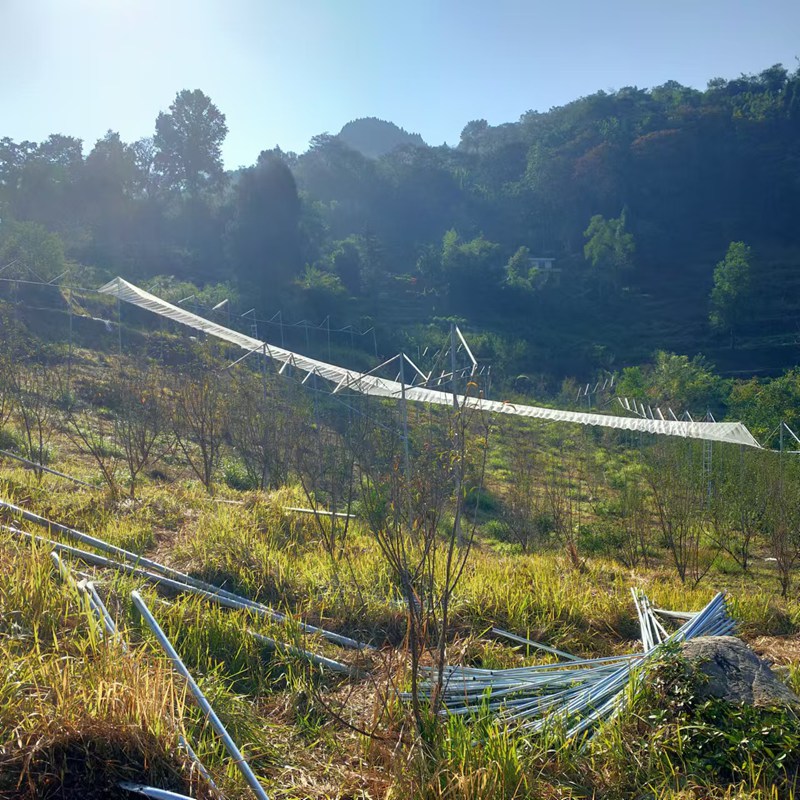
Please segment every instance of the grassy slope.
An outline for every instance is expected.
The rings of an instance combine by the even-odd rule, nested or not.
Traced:
[[[157,602],[153,590],[144,591],[154,611],[275,797],[424,796],[474,797],[570,794],[579,776],[585,791],[626,795],[632,790],[612,741],[602,740],[610,750],[596,763],[571,751],[493,731],[475,752],[462,750],[465,732],[455,724],[443,740],[436,774],[426,774],[411,749],[395,747],[405,719],[395,703],[382,704],[392,680],[403,684],[402,617],[394,602],[391,582],[369,537],[356,528],[348,546],[349,566],[333,569],[304,518],[286,518],[281,507],[301,500],[288,489],[270,498],[253,494],[212,498],[190,485],[148,486],[139,500],[109,507],[101,491],[78,491],[54,477],[37,484],[29,472],[3,468],[0,494],[42,513],[211,580],[226,581],[240,591],[347,634],[372,639],[382,650],[366,664],[372,676],[350,682],[314,673],[289,656],[275,656],[257,645],[245,632],[252,627],[283,641],[299,641],[297,632],[211,608],[197,599],[173,598],[170,607]],[[0,591],[0,668],[3,672],[0,717],[3,745],[0,796],[19,796],[11,785],[22,773],[38,797],[63,765],[86,786],[105,787],[113,777],[148,779],[176,789],[199,783],[177,745],[175,730],[183,730],[230,797],[247,794],[149,634],[134,620],[128,595],[137,582],[105,572],[93,573],[134,652],[127,658],[101,640],[75,594],[54,579],[46,548],[31,548],[6,535],[0,541],[0,561],[7,580]],[[660,606],[700,608],[718,588],[728,587],[745,635],[799,631],[800,605],[796,599],[779,602],[765,572],[752,579],[715,575],[694,591],[678,585],[665,568],[634,573],[606,560],[590,559],[584,572],[572,569],[558,553],[497,555],[489,540],[482,542],[459,593],[450,660],[500,667],[523,662],[524,656],[482,635],[496,624],[587,656],[635,649],[636,622],[627,594],[631,585],[641,585]],[[304,639],[302,645],[340,660],[360,661],[331,646]],[[346,723],[389,737],[369,742]],[[649,778],[668,785],[671,773],[653,766]],[[87,754],[85,772],[75,766],[75,753]],[[761,646],[776,648],[775,640],[760,640]]]
[[[301,637],[293,625],[277,626],[189,598],[172,596],[167,606],[146,588],[147,601],[274,797],[409,797],[640,796],[649,783],[648,796],[669,796],[675,787],[685,787],[688,797],[725,796],[725,785],[744,783],[741,797],[753,796],[775,776],[760,763],[743,762],[751,771],[702,770],[674,744],[681,741],[680,725],[625,716],[585,754],[554,736],[533,739],[481,725],[479,735],[455,721],[446,726],[431,766],[409,742],[407,713],[392,699],[392,687],[405,685],[404,620],[392,581],[369,534],[357,525],[351,534],[344,560],[334,567],[327,558],[307,517],[286,517],[283,507],[307,503],[291,485],[272,495],[236,492],[220,484],[214,498],[202,491],[179,464],[170,465],[171,484],[146,481],[136,501],[110,502],[101,488],[81,489],[48,475],[41,481],[6,460],[0,463],[0,496],[52,518],[279,607],[295,616],[377,644],[380,652],[366,661],[313,638]],[[206,791],[177,743],[177,731],[183,731],[228,797],[249,794],[151,636],[135,619],[129,598],[138,581],[90,569],[133,651],[129,657],[102,640],[77,595],[56,580],[45,548],[31,548],[2,533],[0,551],[0,797],[44,797],[71,775],[75,797],[106,796],[119,778],[150,780],[180,790]],[[744,635],[789,666],[800,689],[795,636],[800,629],[800,601],[779,599],[775,575],[763,564],[750,576],[716,570],[695,590],[678,584],[666,560],[632,571],[605,557],[589,556],[583,570],[574,569],[559,550],[525,554],[491,537],[495,511],[514,473],[509,456],[521,436],[537,438],[545,466],[593,462],[578,479],[583,521],[591,522],[595,513],[588,473],[620,470],[625,458],[610,439],[532,422],[502,426],[494,438],[482,533],[455,602],[450,661],[501,667],[532,659],[485,636],[494,624],[583,655],[636,650],[637,623],[629,597],[630,586],[641,586],[659,606],[699,609],[718,589],[728,589]],[[248,627],[362,668],[362,677],[350,681],[319,673],[288,655],[270,653],[247,634]],[[97,469],[60,434],[50,449],[55,467],[94,482]],[[672,753],[666,762],[629,749],[631,729],[637,739]],[[80,354],[85,371],[99,367],[98,357],[87,351]]]

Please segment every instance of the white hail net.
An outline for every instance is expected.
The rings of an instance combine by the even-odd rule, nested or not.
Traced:
[[[171,304],[118,277],[101,287],[99,291],[240,347],[249,352],[262,352],[268,357],[284,365],[288,365],[332,383],[334,393],[349,390],[372,396],[400,399],[404,395],[408,401],[441,405],[454,405],[453,393],[406,384],[326,363],[265,342],[223,326]],[[658,434],[760,447],[745,425],[739,422],[704,422],[646,419],[554,409],[490,400],[475,396],[456,395],[459,405],[495,413]]]

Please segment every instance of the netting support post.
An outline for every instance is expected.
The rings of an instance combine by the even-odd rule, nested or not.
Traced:
[[[459,428],[460,422],[458,418],[459,404],[456,377],[456,334],[455,323],[451,322],[450,331],[451,381],[453,400],[453,447],[458,453],[461,446],[459,439]],[[458,467],[455,472],[455,498],[457,505],[462,502],[461,495],[462,491],[461,470],[463,466],[463,460],[459,458]],[[456,539],[459,547],[464,545],[463,534],[460,522],[460,513],[455,513]]]
[[[117,313],[118,335],[118,345],[119,355],[121,359],[122,353],[122,333],[121,310],[121,302],[119,296],[117,296]]]
[[[73,324],[72,301],[72,292],[68,288],[67,292],[68,314],[69,335],[68,350],[67,373],[67,390],[71,392],[71,373],[73,350]]]

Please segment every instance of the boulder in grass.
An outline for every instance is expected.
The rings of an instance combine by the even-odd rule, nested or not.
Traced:
[[[709,680],[697,689],[700,698],[719,698],[731,703],[752,705],[758,707],[791,707],[800,710],[800,699],[773,671],[768,663],[756,655],[741,639],[731,636],[707,636],[694,638],[683,644],[683,655],[699,669]]]

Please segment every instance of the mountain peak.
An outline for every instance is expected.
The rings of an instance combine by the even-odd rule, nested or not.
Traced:
[[[348,122],[337,136],[350,147],[368,158],[379,158],[384,155],[399,147],[409,145],[421,147],[427,146],[420,134],[408,132],[393,123],[373,117],[365,117]]]

